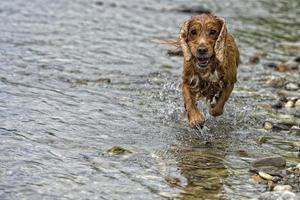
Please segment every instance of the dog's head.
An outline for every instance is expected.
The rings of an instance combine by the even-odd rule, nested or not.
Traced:
[[[204,69],[208,68],[215,58],[222,63],[225,57],[225,43],[227,31],[224,19],[222,18],[207,14],[201,14],[203,15],[194,16],[183,24],[180,34],[180,44],[184,55],[184,59],[187,61],[193,60],[197,68]]]

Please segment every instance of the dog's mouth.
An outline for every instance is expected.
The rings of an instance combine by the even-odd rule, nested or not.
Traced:
[[[210,57],[197,57],[197,65],[202,68],[204,68],[208,66],[210,59]]]

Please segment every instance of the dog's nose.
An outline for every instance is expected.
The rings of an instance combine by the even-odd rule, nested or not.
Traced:
[[[198,47],[198,53],[201,55],[206,54],[208,52],[208,48],[204,47],[200,47],[199,49]]]

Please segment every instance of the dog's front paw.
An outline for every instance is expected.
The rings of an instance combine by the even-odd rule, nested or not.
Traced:
[[[209,111],[210,115],[214,116],[215,117],[219,116],[223,114],[223,108],[218,107],[220,106],[216,106],[214,107],[210,107]]]
[[[205,120],[204,116],[201,112],[197,110],[192,110],[194,111],[190,111],[188,114],[189,123],[190,127],[194,128],[198,126],[203,126],[205,122]]]

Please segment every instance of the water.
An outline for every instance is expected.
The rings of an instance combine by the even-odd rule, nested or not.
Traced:
[[[257,197],[265,190],[264,186],[252,183],[248,172],[250,160],[265,155],[282,154],[292,163],[297,161],[297,149],[290,146],[298,137],[284,133],[272,133],[268,143],[259,147],[255,142],[256,137],[269,134],[260,129],[268,111],[259,106],[274,101],[273,91],[263,83],[273,72],[260,64],[255,66],[247,64],[248,57],[259,51],[268,52],[265,60],[278,62],[292,58],[299,52],[300,23],[299,18],[300,3],[296,0],[275,0],[244,1],[232,0],[221,3],[217,1],[146,1],[103,1],[103,5],[95,1],[37,0],[29,1],[16,0],[0,2],[0,45],[1,74],[0,81],[0,199],[173,199],[244,199]],[[244,64],[239,67],[239,80],[222,117],[213,119],[204,108],[208,121],[203,131],[188,129],[180,89],[180,77],[183,59],[167,57],[163,48],[152,41],[155,37],[176,37],[181,24],[188,18],[188,14],[178,13],[169,9],[184,4],[200,4],[227,19],[228,26],[238,42]],[[124,156],[112,156],[106,151],[114,146],[120,146],[134,152]],[[176,178],[178,184],[172,186],[166,181],[167,177]]]

